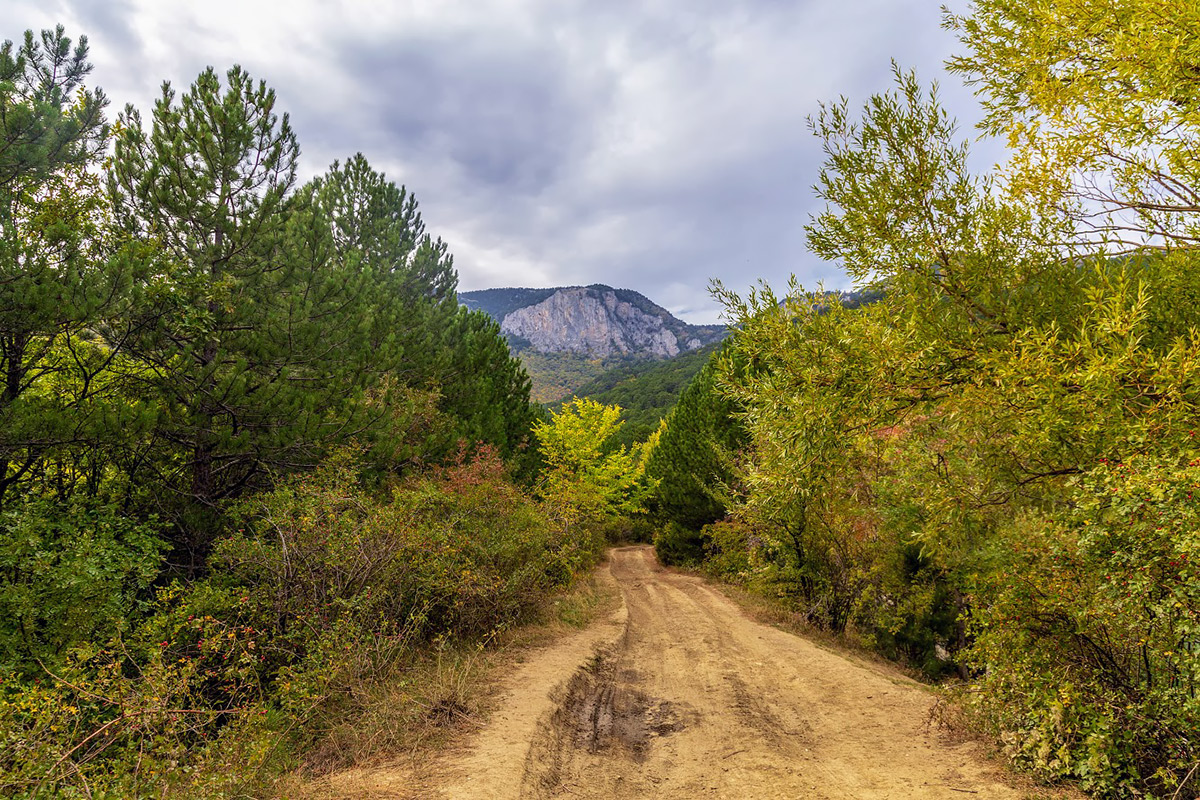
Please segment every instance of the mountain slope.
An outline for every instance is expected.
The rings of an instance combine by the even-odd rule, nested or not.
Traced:
[[[459,298],[464,305],[485,311],[496,319],[517,350],[531,349],[544,353],[575,353],[597,358],[624,356],[647,358],[669,357],[723,339],[725,326],[696,326],[683,322],[638,292],[596,284],[591,286],[560,287],[548,289],[509,288],[460,293]]]
[[[616,367],[632,367],[641,362],[673,358],[724,339],[727,329],[720,325],[700,326],[687,324],[637,291],[597,285],[545,288],[501,288],[459,293],[460,302],[470,308],[484,311],[499,322],[513,352],[521,358],[533,383],[532,396],[541,403],[553,403],[568,396],[585,383]]]
[[[557,288],[497,288],[468,292],[458,292],[459,302],[473,310],[481,310],[488,314],[499,323],[512,311],[541,302],[556,292]]]
[[[601,374],[575,390],[574,397],[585,397],[610,405],[622,407],[625,424],[617,434],[616,444],[629,444],[646,439],[657,427],[701,368],[710,360],[718,345],[714,343],[670,359],[655,361],[641,361],[621,364]]]

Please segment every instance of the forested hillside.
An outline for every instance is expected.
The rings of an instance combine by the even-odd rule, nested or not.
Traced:
[[[628,445],[648,439],[658,427],[660,422],[674,407],[684,389],[712,356],[718,345],[710,345],[668,360],[629,363],[613,367],[575,390],[574,396],[621,407],[626,424],[613,441]]]
[[[575,394],[577,389],[611,370],[637,363],[646,363],[641,359],[617,356],[598,358],[572,353],[542,353],[529,349],[517,349],[516,356],[530,376],[531,384],[530,394],[534,400],[552,408]]]
[[[462,293],[459,298],[461,303],[469,308],[482,311],[492,317],[497,323],[501,323],[510,312],[539,303],[551,296],[558,288],[495,288]]]

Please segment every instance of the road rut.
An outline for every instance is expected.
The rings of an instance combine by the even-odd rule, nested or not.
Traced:
[[[609,570],[625,600],[619,615],[528,659],[510,677],[496,713],[463,750],[422,771],[418,786],[394,774],[359,775],[353,784],[357,795],[532,800],[555,798],[995,798],[1023,798],[972,742],[946,742],[928,722],[934,697],[920,685],[888,669],[857,663],[799,637],[751,620],[727,598],[698,578],[661,569],[648,546],[612,550]]]

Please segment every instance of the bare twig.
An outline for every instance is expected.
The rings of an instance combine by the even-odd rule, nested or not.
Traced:
[[[1176,790],[1173,794],[1171,800],[1177,800],[1180,796],[1180,794],[1186,786],[1200,765],[1200,760],[1195,764],[1194,764]]]

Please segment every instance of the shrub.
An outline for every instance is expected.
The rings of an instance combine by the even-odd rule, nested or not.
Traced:
[[[667,565],[692,566],[700,563],[704,560],[706,538],[703,533],[691,530],[675,522],[668,522],[654,537],[655,552],[660,562]]]
[[[1164,796],[1196,789],[1181,786],[1200,757],[1200,701],[1196,693],[1200,677],[1200,515],[1192,494],[1200,490],[1200,460],[1181,466],[1147,456],[1122,464],[1101,464],[1080,482],[1076,510],[1058,517],[1025,519],[999,549],[997,569],[981,589],[972,625],[978,637],[972,656],[981,674],[977,705],[1003,736],[1013,757],[1046,777],[1078,777],[1086,790],[1111,797]]]
[[[6,682],[0,690],[0,730],[4,730],[4,747],[0,749],[0,795],[17,798],[69,797],[116,798],[201,793],[210,796],[257,795],[259,776],[270,761],[286,757],[288,748],[278,746],[281,732],[265,706],[242,693],[243,703],[213,704],[205,695],[203,670],[194,658],[177,658],[170,642],[164,642],[140,659],[118,642],[108,649],[77,648],[50,676],[26,683]],[[238,681],[238,664],[224,670],[229,683]]]
[[[81,501],[65,505],[48,500],[36,500],[0,514],[0,668],[31,674],[41,673],[37,660],[56,664],[72,646],[82,642],[103,641],[120,632],[130,620],[140,618],[149,598],[148,588],[160,571],[163,545],[154,522],[137,523],[123,517],[111,505],[91,504]]]
[[[656,531],[653,524],[645,515],[621,515],[607,518],[596,526],[597,533],[609,544],[652,543]]]
[[[755,539],[752,529],[742,522],[731,520],[724,520],[704,526],[700,534],[705,542],[705,554],[704,565],[705,571],[717,578],[734,582],[745,582],[751,576],[752,562],[751,549],[754,545]]]
[[[272,774],[329,737],[344,736],[358,718],[378,713],[382,696],[420,704],[422,692],[386,693],[377,689],[420,662],[422,646],[477,645],[541,607],[550,593],[565,586],[598,556],[603,539],[591,533],[570,535],[548,521],[537,504],[514,487],[494,451],[483,447],[472,457],[406,481],[380,497],[360,486],[355,458],[344,452],[318,470],[241,504],[229,515],[243,527],[217,544],[206,581],[163,588],[142,623],[114,637],[106,648],[78,646],[63,657],[62,669],[37,681],[0,683],[0,792],[6,795],[122,797],[174,792],[236,797],[260,793]],[[336,747],[323,748],[320,763],[337,764]],[[413,719],[415,714],[403,710],[394,719]]]

